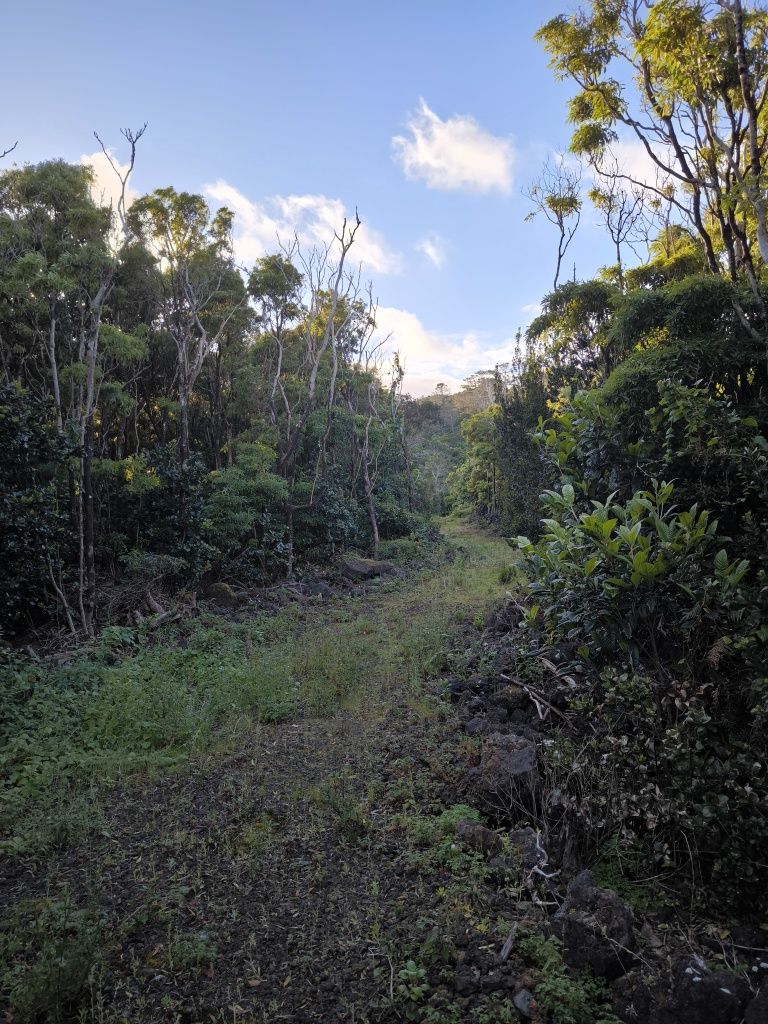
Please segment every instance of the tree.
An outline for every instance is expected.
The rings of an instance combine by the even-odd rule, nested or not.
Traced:
[[[569,16],[560,15],[545,24],[536,35],[548,51],[557,76],[575,81],[579,92],[570,100],[570,119],[575,126],[570,149],[600,168],[622,128],[638,141],[649,162],[663,177],[656,185],[626,169],[619,175],[633,186],[671,203],[702,239],[710,272],[721,272],[721,252],[728,272],[734,280],[741,269],[747,274],[758,297],[755,257],[768,258],[764,189],[766,130],[763,112],[768,84],[768,14],[757,6],[747,11],[740,0],[705,2],[698,0],[662,0],[646,3],[627,0],[591,1]]]
[[[616,278],[620,288],[624,289],[624,271],[623,246],[628,245],[634,252],[634,243],[638,241],[637,232],[643,218],[645,206],[644,192],[635,185],[625,188],[622,182],[618,162],[601,171],[600,181],[589,190],[589,197],[600,214],[613,243],[616,255]]]
[[[557,288],[562,266],[562,262],[579,225],[582,207],[581,190],[581,169],[568,164],[563,156],[558,155],[553,162],[548,159],[545,163],[539,178],[529,187],[526,194],[534,206],[534,210],[524,218],[529,221],[541,214],[558,229],[558,240],[553,289]]]
[[[618,291],[614,285],[604,281],[590,281],[582,283],[568,282],[543,298],[541,314],[532,321],[526,333],[529,343],[541,343],[551,379],[550,385],[554,391],[563,386],[570,385],[578,387],[590,386],[606,377],[616,363],[618,356],[612,350],[607,331],[610,324]]]
[[[347,268],[348,257],[362,221],[356,216],[354,224],[345,220],[330,244],[304,252],[297,239],[280,254],[257,261],[249,282],[249,291],[255,303],[270,378],[267,401],[277,454],[277,470],[289,486],[285,510],[288,539],[288,572],[292,573],[294,558],[294,519],[297,464],[311,416],[322,406],[327,419],[317,447],[314,477],[316,481],[324,458],[336,404],[338,375],[341,361],[355,349],[352,338],[359,327],[368,333],[372,319],[370,295],[367,306],[359,301],[360,277]],[[311,486],[308,501],[311,508],[316,488]]]
[[[127,129],[122,132],[130,148],[126,169],[118,169],[119,198],[117,211],[96,205],[90,193],[92,175],[89,169],[52,161],[6,172],[0,180],[0,239],[3,288],[6,301],[0,315],[4,322],[0,335],[10,335],[8,343],[0,342],[5,379],[32,378],[41,394],[53,396],[57,430],[64,431],[68,424],[76,431],[79,444],[78,480],[72,482],[72,501],[78,539],[78,608],[82,629],[92,634],[96,587],[95,536],[92,469],[94,454],[94,417],[101,380],[99,360],[104,317],[131,234],[124,217],[126,191],[135,162],[136,147],[147,125],[136,131]]]
[[[222,206],[213,216],[203,197],[169,188],[160,189],[136,201],[130,211],[131,222],[164,266],[162,324],[172,339],[176,350],[177,387],[179,406],[179,461],[184,464],[190,453],[190,396],[208,355],[217,348],[232,318],[246,305],[247,293],[239,275],[234,269],[231,245],[232,212]]]

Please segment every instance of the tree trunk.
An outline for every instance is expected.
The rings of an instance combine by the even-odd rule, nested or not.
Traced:
[[[85,442],[82,459],[83,519],[84,568],[84,587],[83,604],[85,615],[84,626],[89,635],[93,636],[94,628],[96,597],[95,534],[92,469],[93,447],[93,414],[91,413],[86,423]]]
[[[179,422],[179,429],[178,450],[179,460],[183,465],[187,460],[190,452],[189,415],[189,389],[186,381],[179,383],[179,403],[180,407]]]
[[[289,499],[285,507],[287,542],[286,546],[287,550],[287,578],[291,580],[293,576],[294,558],[294,532],[293,515],[294,511],[292,502]]]
[[[366,498],[369,521],[371,526],[372,536],[372,556],[375,560],[379,554],[380,536],[372,486],[369,473],[367,458],[363,458],[364,483]]]
[[[60,434],[63,429],[63,423],[59,377],[57,363],[55,343],[56,331],[56,318],[52,316],[50,324],[48,348],[48,352],[51,369],[57,429]]]

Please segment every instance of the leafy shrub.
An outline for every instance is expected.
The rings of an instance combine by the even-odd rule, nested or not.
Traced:
[[[156,446],[142,457],[143,477],[152,480],[152,486],[125,486],[119,492],[119,500],[111,501],[111,519],[114,530],[125,535],[127,548],[142,550],[183,560],[186,573],[199,570],[214,552],[203,540],[205,465],[198,456],[192,455],[181,465],[174,444]]]
[[[569,771],[554,786],[590,794],[587,800],[572,800],[569,811],[589,831],[600,820],[604,836],[619,835],[663,868],[686,866],[691,879],[729,881],[729,898],[751,898],[755,886],[765,885],[766,868],[760,851],[768,842],[768,826],[760,800],[768,780],[766,736],[768,680],[761,665],[768,630],[751,595],[748,561],[732,558],[717,542],[717,523],[695,507],[681,512],[671,505],[673,485],[655,482],[653,490],[635,493],[626,503],[592,501],[592,511],[579,511],[576,488],[568,484],[543,496],[551,517],[543,520],[547,531],[536,545],[520,537],[533,603],[522,623],[534,648],[556,645],[560,657],[580,669],[591,665],[591,673],[568,696],[571,706],[590,721],[594,735],[582,751],[583,775],[601,776],[593,785],[571,778]]]
[[[216,553],[212,560],[216,569],[226,568],[228,560],[238,560],[242,571],[242,556],[247,553],[260,571],[255,574],[266,580],[283,566],[286,549],[283,526],[276,533],[272,528],[275,512],[286,501],[288,490],[285,481],[270,471],[276,454],[264,445],[244,443],[238,446],[238,460],[235,465],[209,474],[206,483],[207,495],[203,509],[202,529],[204,538]]]
[[[386,541],[406,537],[413,539],[435,542],[439,536],[439,532],[433,524],[422,515],[402,507],[392,500],[385,497],[376,501],[377,515],[381,538]]]
[[[55,472],[64,462],[69,447],[53,430],[43,425],[49,412],[47,405],[17,386],[5,384],[0,387],[0,444],[3,454],[0,466],[0,563],[3,567],[0,589],[0,629],[12,635],[29,622],[30,614],[46,609],[50,602],[50,572],[58,574],[68,518],[59,498]]]
[[[536,970],[538,977],[535,987],[536,1002],[551,1024],[619,1024],[618,1020],[610,1010],[611,999],[610,992],[604,984],[587,974],[572,975],[564,963],[559,942],[554,938],[546,938],[539,932],[528,931],[521,934],[518,945],[519,951]]]
[[[634,665],[644,658],[662,670],[661,660],[695,669],[714,644],[733,644],[733,638],[725,634],[729,611],[738,616],[744,611],[744,597],[740,586],[750,566],[745,560],[731,561],[724,547],[715,553],[717,523],[695,506],[680,512],[668,503],[675,489],[672,484],[654,482],[654,490],[637,492],[625,503],[592,501],[592,511],[578,512],[574,486],[565,483],[561,491],[546,491],[542,499],[553,517],[542,519],[547,531],[535,546],[525,537],[518,538],[541,620],[554,639],[572,644],[582,659],[604,657],[622,649]]]
[[[768,788],[768,752],[766,748],[768,680],[743,678],[734,683],[651,676],[611,667],[602,671],[598,682],[572,700],[572,705],[594,725],[594,734],[580,752],[579,790],[590,792],[589,806],[574,801],[569,809],[582,834],[598,821],[609,844],[620,842],[623,849],[636,852],[641,875],[652,862],[662,871],[677,871],[696,889],[702,882],[715,884],[715,896],[726,904],[762,900],[768,874],[763,853],[768,843],[768,826],[762,801]],[[584,778],[599,774],[599,780],[591,785]]]
[[[359,503],[332,477],[316,490],[313,483],[301,483],[294,488],[293,499],[296,510],[294,514],[294,533],[296,550],[310,559],[325,559],[336,551],[353,545],[366,546],[368,542],[369,530],[365,513]]]

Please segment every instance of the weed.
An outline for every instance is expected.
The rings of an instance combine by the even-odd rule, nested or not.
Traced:
[[[484,856],[468,850],[455,839],[456,826],[463,820],[480,821],[480,814],[473,808],[462,803],[451,807],[434,817],[419,815],[401,815],[398,819],[405,829],[409,841],[416,849],[410,856],[411,863],[423,869],[445,867],[453,873],[471,880],[484,876],[487,871]]]
[[[633,880],[643,875],[644,866],[647,870],[647,862],[641,850],[619,844],[613,836],[606,845],[599,861],[592,869],[599,886],[615,890],[638,914],[646,914],[654,907],[655,901],[653,895],[645,885]]]
[[[235,859],[260,860],[270,846],[273,839],[273,825],[271,820],[267,815],[262,815],[254,821],[235,831],[229,843],[229,847]]]
[[[421,1005],[430,990],[426,970],[412,960],[408,960],[403,968],[397,972],[397,983],[395,989],[395,997],[401,1008],[402,1013],[406,1020],[418,1020],[422,1015]]]
[[[518,945],[520,952],[536,970],[538,979],[535,989],[536,1001],[550,1024],[621,1024],[609,1009],[611,999],[609,990],[604,984],[588,974],[571,974],[564,963],[559,942],[554,938],[545,938],[541,933],[533,931],[521,932]]]
[[[353,845],[359,842],[367,832],[369,824],[366,805],[357,798],[354,790],[350,791],[351,779],[343,772],[330,777],[312,790],[310,797],[318,807],[330,811],[335,820],[336,826],[343,839]]]
[[[103,921],[90,910],[79,909],[67,898],[36,901],[18,905],[0,930],[0,999],[8,1007],[15,1024],[59,1024],[75,1011],[96,966],[103,934]]]
[[[498,581],[503,585],[508,585],[514,582],[518,577],[518,569],[514,566],[504,566],[498,573]]]
[[[201,932],[191,935],[175,935],[171,937],[162,952],[162,961],[172,972],[190,975],[196,975],[211,967],[218,956],[218,951],[206,932]]]

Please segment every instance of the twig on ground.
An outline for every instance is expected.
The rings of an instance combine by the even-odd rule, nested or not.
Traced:
[[[512,951],[514,944],[517,932],[519,928],[519,923],[515,922],[512,926],[499,955],[499,959],[500,963],[505,963]]]

